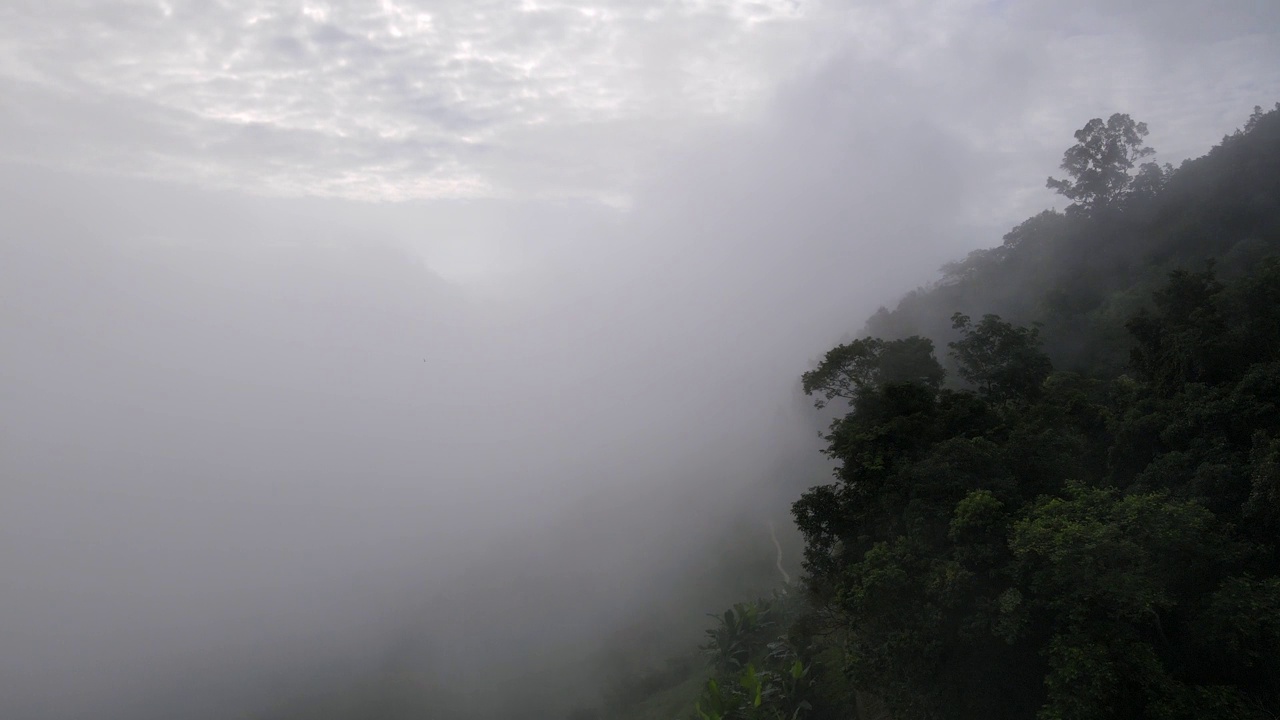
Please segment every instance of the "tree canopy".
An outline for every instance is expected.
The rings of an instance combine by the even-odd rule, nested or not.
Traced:
[[[963,336],[950,346],[960,374],[974,389],[949,389],[932,382],[869,382],[862,387],[851,412],[832,423],[827,453],[839,461],[835,484],[808,491],[793,508],[806,542],[807,579],[831,630],[843,636],[843,668],[858,689],[883,696],[897,717],[1078,719],[1260,717],[1280,709],[1280,560],[1274,546],[1280,425],[1280,321],[1272,295],[1280,290],[1280,260],[1230,285],[1217,281],[1212,271],[1175,273],[1155,297],[1155,312],[1140,312],[1131,323],[1134,374],[1105,381],[1054,370],[1038,347],[1038,333],[989,315],[976,325],[960,314],[953,320]]]
[[[824,437],[835,468],[832,481],[806,490],[791,508],[805,542],[805,603],[760,601],[772,630],[738,648],[737,666],[717,666],[698,706],[701,718],[908,718],[1077,720],[1280,717],[1280,329],[1280,112],[1255,111],[1246,126],[1205,157],[1174,167],[1136,162],[1149,155],[1146,126],[1120,114],[1085,125],[1063,161],[1070,178],[1049,183],[1075,202],[1066,214],[1046,211],[1013,228],[1002,244],[946,266],[942,280],[870,318],[870,334],[831,349],[801,381],[818,408],[840,401]],[[718,638],[745,621],[740,607],[721,621]]]
[[[1126,195],[1133,180],[1130,173],[1137,161],[1156,152],[1143,143],[1149,131],[1145,122],[1136,122],[1127,114],[1115,113],[1104,123],[1101,118],[1094,118],[1074,134],[1077,144],[1066,150],[1060,167],[1069,175],[1070,179],[1048,178],[1047,185],[1074,202],[1070,209],[1088,213],[1115,203]],[[1160,166],[1150,165],[1155,170],[1145,170],[1143,177],[1143,188],[1147,190]]]

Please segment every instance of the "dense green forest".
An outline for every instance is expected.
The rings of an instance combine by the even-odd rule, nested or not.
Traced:
[[[1002,243],[943,267],[940,281],[873,315],[862,338],[835,347],[802,379],[805,392],[835,416],[824,438],[836,466],[834,481],[805,491],[792,510],[805,541],[805,578],[772,597],[733,606],[708,631],[701,662],[689,654],[614,688],[606,707],[576,711],[573,718],[817,719],[854,718],[1040,718],[1050,720],[1280,717],[1280,244],[1280,109],[1254,115],[1205,156],[1174,167],[1147,162],[1146,127],[1123,114],[1088,122],[1062,160],[1067,177],[1047,183],[1071,202],[1064,212],[1044,211],[1012,229]]]

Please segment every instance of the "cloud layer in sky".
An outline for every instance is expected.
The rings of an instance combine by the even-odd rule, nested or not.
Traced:
[[[1055,146],[1091,114],[1125,109],[1154,122],[1175,155],[1195,151],[1248,108],[1280,92],[1274,72],[1280,11],[1262,0],[1226,3],[1030,3],[984,0],[845,2],[834,0],[669,0],[665,2],[458,2],[279,0],[216,3],[171,1],[47,2],[15,0],[0,10],[0,83],[7,99],[0,154],[6,158],[215,184],[265,192],[378,199],[589,195],[623,202],[652,167],[651,158],[710,126],[756,121],[779,101],[779,87],[816,73],[847,73],[832,93],[902,118],[923,113],[981,149],[1015,153]]]

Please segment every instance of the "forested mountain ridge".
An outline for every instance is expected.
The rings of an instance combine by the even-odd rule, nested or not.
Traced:
[[[1121,115],[1087,124],[1063,159],[1071,180],[1048,181],[1075,202],[1064,212],[1046,211],[1015,227],[999,245],[944,267],[942,280],[869,319],[866,337],[833,348],[803,379],[805,392],[839,412],[826,434],[827,454],[838,463],[833,482],[809,489],[792,509],[806,543],[805,579],[773,598],[734,606],[708,632],[709,676],[692,716],[703,720],[877,717],[966,719],[1275,718],[1280,713],[1280,258],[1280,105],[1272,112],[1256,109],[1245,125],[1205,156],[1179,166],[1137,165],[1146,128]],[[632,707],[615,707],[603,716],[653,717]]]
[[[582,672],[563,687],[594,686],[568,720],[1130,720],[1272,719],[1280,716],[1280,192],[1280,112],[1255,113],[1206,155],[1175,168],[1146,163],[1142,125],[1123,115],[1089,122],[1064,156],[1065,179],[1049,180],[1072,204],[1063,211],[1044,211],[1013,228],[1000,244],[943,267],[940,281],[871,316],[858,338],[831,349],[800,381],[831,423],[823,435],[835,475],[802,493],[791,509],[804,543],[804,576],[766,599],[746,600],[780,581],[774,547],[755,518],[690,551],[708,559],[704,578],[683,597],[747,596],[714,619],[701,647],[670,654],[686,637],[664,618],[638,617],[583,663],[531,668],[528,683],[492,688],[502,707],[527,717],[553,717],[573,699],[544,679]],[[396,666],[354,687],[342,686],[275,709],[263,718],[505,718],[429,677]],[[798,489],[829,465],[788,458],[777,482]],[[695,621],[703,606],[655,606],[654,613]]]
[[[941,277],[933,286],[910,293],[891,310],[883,308],[867,321],[866,334],[887,339],[920,334],[941,342],[955,339],[949,318],[955,311],[975,316],[991,313],[1015,323],[1042,322],[1046,351],[1059,368],[1112,374],[1123,372],[1126,360],[1124,323],[1133,312],[1148,303],[1152,292],[1173,269],[1200,268],[1206,259],[1215,259],[1220,274],[1231,277],[1276,251],[1280,223],[1280,113],[1256,110],[1243,126],[1204,156],[1183,162],[1179,168],[1146,164],[1117,202],[1090,213],[1043,211],[1009,231],[998,246],[978,250],[941,268]]]

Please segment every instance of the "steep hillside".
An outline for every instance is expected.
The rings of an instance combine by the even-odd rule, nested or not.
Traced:
[[[1130,175],[1146,128],[1121,115],[1085,126],[1063,162],[1077,184],[1054,180],[1074,202],[1065,212],[1045,211],[1014,228],[999,245],[943,267],[943,278],[869,319],[866,337],[835,347],[803,379],[805,391],[836,416],[826,435],[827,455],[837,462],[834,481],[806,491],[792,508],[806,544],[802,583],[770,598],[733,606],[707,634],[708,679],[691,715],[705,720],[822,718],[1109,719],[1274,718],[1280,709],[1280,396],[1280,109],[1259,110],[1207,155],[1175,168],[1146,164]],[[659,692],[609,716],[635,717]],[[1106,128],[1127,127],[1128,135],[1107,146]],[[1093,175],[1082,157],[1106,167]]]
[[[941,269],[941,278],[932,286],[908,294],[891,310],[883,308],[866,323],[866,334],[889,339],[921,334],[941,345],[956,338],[949,319],[955,311],[978,317],[991,312],[1017,324],[1040,322],[1047,352],[1059,368],[1098,373],[1123,372],[1128,344],[1123,324],[1135,310],[1149,305],[1150,295],[1172,269],[1202,267],[1206,260],[1215,260],[1220,274],[1229,278],[1252,267],[1259,259],[1277,252],[1280,235],[1280,111],[1263,112],[1259,107],[1241,129],[1226,137],[1204,157],[1186,161],[1178,168],[1154,166],[1155,172],[1138,175],[1147,181],[1114,205],[1090,214],[1046,210],[1013,228],[998,246],[975,251]]]

